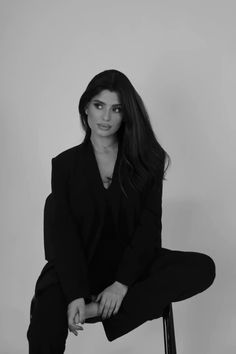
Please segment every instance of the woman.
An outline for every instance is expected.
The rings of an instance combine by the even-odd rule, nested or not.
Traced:
[[[112,341],[134,329],[146,321],[161,317],[164,309],[171,302],[184,300],[205,290],[213,283],[215,276],[215,264],[211,257],[203,253],[172,250],[162,247],[161,233],[162,229],[162,189],[166,171],[170,163],[170,157],[157,141],[142,99],[126,76],[117,70],[106,70],[93,77],[80,99],[79,110],[82,126],[85,132],[85,137],[82,143],[64,151],[52,159],[52,192],[50,197],[54,207],[54,216],[51,235],[51,248],[45,249],[47,262],[36,284],[35,293],[31,303],[31,319],[27,334],[30,354],[37,353],[64,353],[68,330],[77,335],[83,328],[80,324],[101,321],[108,340]]]

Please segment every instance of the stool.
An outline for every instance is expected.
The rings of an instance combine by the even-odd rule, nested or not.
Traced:
[[[173,314],[172,303],[171,303],[164,309],[163,314],[163,324],[164,340],[165,350],[165,354],[176,354],[176,349],[175,334],[174,325]]]

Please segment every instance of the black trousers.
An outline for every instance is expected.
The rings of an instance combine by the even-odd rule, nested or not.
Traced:
[[[117,314],[101,321],[108,341],[112,341],[124,335],[147,321],[161,317],[166,306],[170,303],[181,301],[191,297],[206,290],[213,282],[215,278],[215,264],[212,258],[204,253],[174,250],[161,248],[156,258],[149,269],[131,286],[130,286]],[[37,297],[32,299],[30,311],[30,323],[27,332],[27,337],[29,344],[29,354],[59,354],[64,353],[68,334],[67,308],[64,296],[59,283],[50,286]],[[104,290],[104,286],[109,286],[116,279],[112,279],[110,274],[105,282],[104,278],[99,289],[98,282],[92,289],[92,295]],[[84,323],[84,331],[88,324]]]

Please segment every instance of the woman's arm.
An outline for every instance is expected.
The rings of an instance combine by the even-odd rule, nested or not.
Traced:
[[[83,249],[80,240],[76,224],[72,217],[69,207],[68,198],[68,185],[69,169],[66,165],[67,161],[59,156],[52,158],[52,166],[51,183],[52,193],[55,203],[55,215],[52,235],[52,239],[55,255],[54,263],[55,269],[59,277],[60,282],[68,304],[75,299],[88,296],[90,292],[88,281],[88,273],[87,264]]]
[[[132,285],[150,263],[155,255],[156,249],[161,248],[162,214],[162,200],[163,180],[156,178],[149,190],[141,215],[140,219],[129,244],[125,249],[121,262],[119,265],[116,275],[115,280],[123,284],[128,286]]]

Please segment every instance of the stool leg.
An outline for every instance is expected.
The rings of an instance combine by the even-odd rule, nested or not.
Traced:
[[[170,303],[165,309],[163,313],[163,324],[164,338],[165,350],[165,354],[176,354],[176,347],[175,336],[174,325],[173,316],[172,303]]]

